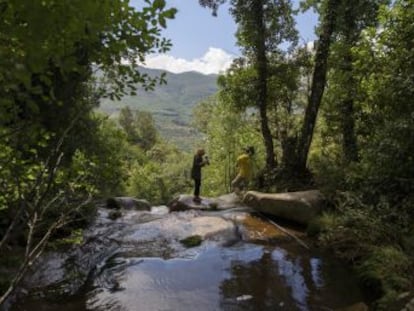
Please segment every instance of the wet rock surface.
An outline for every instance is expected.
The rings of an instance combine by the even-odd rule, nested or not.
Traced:
[[[222,210],[231,209],[239,207],[246,207],[242,202],[240,198],[234,193],[230,193],[216,198],[211,198],[201,197],[201,202],[195,202],[192,195],[181,195],[171,201],[168,205],[171,211],[199,210]]]
[[[95,222],[84,232],[83,243],[65,252],[48,252],[35,265],[23,284],[23,289],[29,294],[13,306],[12,310],[143,310],[273,310],[277,309],[292,310],[328,310],[351,305],[362,300],[359,291],[349,273],[340,264],[324,259],[316,252],[310,252],[304,249],[265,218],[257,216],[251,208],[244,206],[236,196],[229,195],[218,198],[204,198],[200,204],[192,204],[192,196],[180,196],[175,202],[186,208],[182,210],[169,206],[156,206],[146,210],[123,208],[119,209],[119,217],[111,219],[110,215],[113,210],[99,207]],[[200,243],[188,248],[180,241],[193,236],[200,237]]]

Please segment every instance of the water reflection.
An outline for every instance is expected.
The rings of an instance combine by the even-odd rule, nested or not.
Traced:
[[[307,255],[290,254],[287,250],[279,248],[270,249],[263,246],[260,258],[250,261],[232,260],[230,270],[231,277],[223,281],[220,286],[222,298],[221,307],[224,310],[331,310],[351,304],[361,299],[358,289],[354,286],[349,288],[349,279],[344,274],[345,269],[335,265],[323,266],[320,258]],[[335,284],[335,291],[325,286],[325,278],[329,278],[328,283]],[[250,298],[244,300],[236,299],[242,296]]]
[[[362,300],[355,281],[343,264],[305,249],[294,243],[284,240],[261,245],[242,241],[227,247],[219,243],[209,244],[208,240],[203,242],[201,246],[176,252],[173,243],[180,243],[174,239],[165,239],[159,236],[166,225],[178,220],[176,215],[169,215],[168,219],[155,223],[147,223],[145,213],[132,212],[128,217],[137,217],[141,220],[145,218],[145,223],[135,223],[135,219],[130,226],[123,225],[110,231],[113,240],[112,249],[102,244],[98,250],[102,256],[79,296],[64,302],[64,306],[44,300],[19,302],[12,310],[42,310],[79,311],[85,310],[102,311],[207,311],[221,310],[228,311],[250,310],[254,311],[279,310],[293,311],[298,310],[332,310],[346,306]],[[184,220],[191,220],[194,215],[183,214]],[[101,248],[107,247],[106,252],[101,252]],[[108,236],[98,230],[100,236]],[[161,209],[158,214],[166,212]]]
[[[96,278],[93,286],[87,295],[87,310],[138,310],[142,311],[163,310],[197,311],[226,310],[257,310],[261,311],[272,310],[328,310],[354,303],[360,299],[357,291],[350,293],[347,281],[341,278],[334,280],[339,267],[334,265],[332,269],[324,265],[318,257],[305,254],[292,253],[283,248],[246,244],[241,244],[228,248],[209,248],[200,253],[198,257],[191,259],[176,259],[144,258],[132,260],[127,264],[123,260],[118,260],[118,266],[113,263]],[[336,284],[334,292],[330,286],[326,288],[325,284]]]
[[[362,299],[346,268],[334,261],[322,260],[316,255],[305,252],[301,249],[287,249],[276,247],[241,243],[230,247],[208,247],[201,249],[198,255],[188,259],[173,259],[130,257],[133,253],[116,253],[98,268],[92,281],[78,300],[65,303],[65,307],[58,310],[73,311],[87,310],[104,311],[152,311],[156,310],[169,311],[202,311],[223,310],[227,311],[250,310],[255,311],[278,310],[331,310],[349,305]],[[48,304],[45,300],[18,306],[15,310],[56,310],[56,304]]]
[[[288,310],[308,310],[307,299],[309,291],[305,283],[302,266],[297,258],[293,261],[289,259],[287,254],[284,250],[280,249],[271,250],[262,248],[260,258],[252,261],[244,261],[236,260],[231,262],[231,278],[223,281],[220,287],[222,292],[223,299],[222,304],[222,308],[226,310],[274,310],[281,308]],[[241,302],[235,298],[241,295],[250,295],[251,299]]]

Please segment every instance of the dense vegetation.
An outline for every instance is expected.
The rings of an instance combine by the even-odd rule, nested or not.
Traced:
[[[166,26],[166,21],[174,17],[175,9],[166,9],[164,0],[147,1],[139,11],[129,6],[128,1],[103,0],[98,2],[78,0],[70,1],[36,1],[10,0],[0,2],[0,215],[0,259],[2,267],[11,264],[10,270],[15,273],[0,277],[0,306],[14,289],[34,260],[40,256],[51,237],[67,234],[69,224],[84,222],[93,210],[93,199],[110,194],[123,193],[129,162],[135,162],[129,159],[127,135],[114,123],[94,112],[101,97],[120,98],[123,94],[135,94],[138,84],[148,90],[163,81],[163,77],[152,77],[139,71],[138,63],[143,61],[147,53],[167,51],[171,45],[169,41],[161,37],[161,29]]]
[[[315,9],[319,14],[318,39],[313,50],[299,45],[290,1],[250,0],[231,0],[231,13],[238,25],[237,38],[243,54],[219,80],[219,92],[195,106],[193,125],[207,138],[201,143],[210,155],[211,165],[204,169],[202,195],[218,195],[228,191],[236,157],[246,145],[255,145],[255,179],[251,186],[263,191],[291,191],[319,187],[330,201],[326,212],[307,229],[320,244],[353,263],[363,284],[373,291],[376,309],[391,310],[398,305],[399,296],[413,289],[414,235],[414,157],[414,107],[412,103],[414,88],[413,70],[414,2],[405,0],[392,1],[370,0],[358,1],[324,0],[304,1],[303,9]],[[164,75],[154,76],[137,66],[149,52],[166,52],[171,43],[159,35],[167,20],[174,17],[175,9],[166,9],[164,0],[147,1],[140,10],[130,7],[127,1],[45,1],[0,0],[0,264],[7,271],[0,270],[0,305],[14,289],[32,262],[38,258],[51,239],[67,237],[92,216],[96,200],[117,195],[129,195],[150,200],[153,204],[164,204],[177,194],[192,191],[188,173],[191,157],[161,137],[152,114],[126,102],[164,82]],[[116,120],[96,111],[101,101],[107,102],[118,100],[119,111]],[[215,9],[226,0],[201,0],[200,4]],[[188,122],[188,115],[178,121]]]
[[[329,210],[309,228],[309,233],[316,236],[320,245],[331,249],[338,255],[353,263],[363,284],[374,294],[373,308],[384,310],[399,309],[398,299],[413,288],[414,238],[413,216],[414,165],[413,161],[414,141],[412,137],[414,126],[412,95],[414,91],[413,69],[414,3],[410,1],[344,1],[336,0],[308,1],[302,5],[304,9],[312,7],[320,14],[319,38],[313,51],[296,46],[296,35],[291,23],[291,10],[287,1],[244,1],[232,0],[231,11],[238,23],[238,41],[244,52],[243,57],[235,61],[232,68],[219,79],[221,87],[217,98],[200,106],[195,114],[211,121],[202,128],[209,137],[209,146],[216,160],[221,161],[220,171],[226,171],[229,158],[246,144],[259,146],[257,162],[266,167],[265,172],[257,171],[257,187],[274,191],[296,190],[317,187],[323,190],[329,200]],[[206,0],[199,2],[214,9],[224,1]],[[282,41],[291,43],[291,49],[280,50]],[[231,137],[223,135],[223,127],[229,133],[235,133]],[[227,183],[222,176],[219,184]]]

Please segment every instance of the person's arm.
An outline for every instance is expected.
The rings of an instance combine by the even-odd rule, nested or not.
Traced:
[[[235,169],[239,169],[240,168],[241,156],[239,156],[236,161],[235,167],[237,168]]]
[[[208,155],[204,156],[203,161],[204,165],[209,165],[210,163],[208,156],[206,156]]]
[[[205,163],[202,157],[200,156],[196,156],[196,158],[194,162],[196,166],[200,167],[200,168],[204,166],[205,164]]]

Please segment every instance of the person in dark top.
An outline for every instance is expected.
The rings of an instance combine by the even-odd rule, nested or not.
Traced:
[[[209,161],[206,155],[204,158],[205,153],[204,149],[198,149],[195,155],[194,155],[192,168],[191,172],[191,176],[194,181],[194,196],[193,201],[199,203],[201,202],[200,194],[201,180],[201,168],[204,166],[209,164]]]

